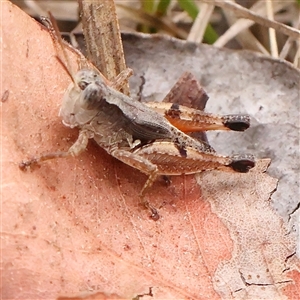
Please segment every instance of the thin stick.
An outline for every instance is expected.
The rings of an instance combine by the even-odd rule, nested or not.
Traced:
[[[205,31],[206,28],[209,22],[211,15],[213,12],[215,6],[204,3],[204,4],[201,5],[199,12],[188,36],[187,40],[193,42],[200,43],[202,42]]]
[[[276,37],[276,33],[274,29],[273,28],[269,28],[269,37],[271,54],[273,57],[278,58],[278,49]],[[273,5],[272,0],[268,0],[267,2],[266,0],[266,5],[267,15],[268,19],[274,21],[274,16]]]

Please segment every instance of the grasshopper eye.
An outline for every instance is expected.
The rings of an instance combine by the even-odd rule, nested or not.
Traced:
[[[78,85],[81,90],[85,90],[86,88],[89,84],[88,82],[84,81],[80,81],[79,80]]]
[[[103,101],[105,101],[104,97],[103,92],[99,86],[92,83],[90,84],[88,84],[85,89],[82,93],[81,98],[81,106],[86,109],[90,110],[98,108],[103,104]]]

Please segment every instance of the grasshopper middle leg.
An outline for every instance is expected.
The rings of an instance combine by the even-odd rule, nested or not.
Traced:
[[[110,154],[119,160],[130,166],[139,170],[149,176],[140,193],[140,197],[143,205],[151,211],[151,218],[158,221],[159,216],[157,211],[149,202],[144,200],[145,192],[147,188],[151,187],[153,183],[156,179],[158,175],[158,167],[147,159],[136,154],[123,149],[113,149]]]

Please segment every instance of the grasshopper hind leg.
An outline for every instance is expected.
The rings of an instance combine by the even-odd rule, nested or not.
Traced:
[[[146,208],[150,210],[151,215],[150,216],[151,219],[155,221],[159,220],[160,217],[158,212],[156,208],[149,203],[148,201],[144,201],[144,199],[142,199],[143,201],[142,200],[142,205]]]

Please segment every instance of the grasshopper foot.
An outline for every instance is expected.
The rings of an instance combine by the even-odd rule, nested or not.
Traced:
[[[166,186],[170,186],[172,182],[169,176],[165,175],[162,175],[161,177],[164,182]]]
[[[37,159],[33,159],[26,161],[21,161],[23,162],[19,163],[19,167],[22,171],[26,171],[29,168],[38,166],[38,162]]]
[[[66,152],[62,152],[58,151],[60,152],[53,152],[44,154],[38,157],[32,158],[32,159],[27,161],[23,161],[19,164],[19,168],[23,171],[27,170],[26,169],[34,167],[39,166],[40,163],[47,160],[66,157],[73,155],[71,151]]]
[[[150,218],[155,221],[157,221],[160,217],[158,212],[156,208],[151,205],[148,201],[145,201],[144,204],[145,207],[150,210],[151,213]]]
[[[247,155],[236,155],[232,156],[232,162],[228,165],[235,171],[241,173],[246,173],[255,166],[255,160],[253,155],[249,155],[245,154]]]
[[[225,117],[224,126],[234,131],[243,131],[249,128],[250,124],[250,117],[247,115],[228,115]]]

